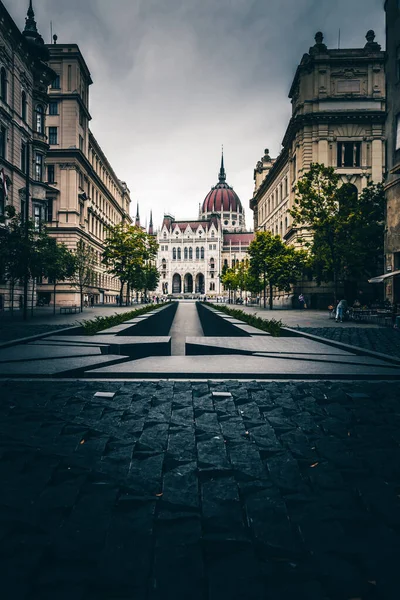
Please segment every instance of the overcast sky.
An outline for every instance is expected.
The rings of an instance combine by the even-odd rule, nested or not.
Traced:
[[[197,218],[199,204],[217,180],[221,149],[223,143],[228,182],[239,195],[245,209],[248,228],[252,225],[252,213],[248,206],[253,190],[253,169],[267,146],[274,156],[278,155],[290,114],[290,102],[287,96],[298,62],[313,43],[316,31],[323,31],[328,48],[337,48],[339,27],[341,31],[341,47],[363,47],[367,29],[375,29],[378,43],[384,44],[384,0],[33,0],[39,29],[46,42],[50,42],[50,20],[60,43],[78,43],[92,74],[90,109],[93,118],[91,128],[119,178],[126,181],[131,191],[133,214],[138,201],[143,224],[151,208],[158,227],[164,212],[170,212],[178,218]],[[28,0],[3,0],[19,27],[23,29]]]

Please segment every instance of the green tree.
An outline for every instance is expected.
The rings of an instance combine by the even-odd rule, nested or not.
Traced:
[[[143,289],[142,287],[138,287],[142,281],[143,275],[143,271],[147,262],[152,260],[157,256],[158,245],[155,239],[144,231],[139,227],[130,225],[126,223],[122,223],[109,229],[108,236],[105,242],[102,260],[107,269],[107,272],[120,279],[121,284],[119,297],[121,306],[123,299],[123,292],[125,284],[127,285],[127,304],[129,301],[130,289]]]
[[[94,274],[96,263],[96,254],[92,246],[80,239],[74,252],[75,270],[70,279],[71,281],[71,285],[79,290],[80,296],[80,310],[83,311],[83,306],[84,292],[93,282]]]
[[[62,281],[68,280],[74,276],[77,270],[77,256],[73,253],[63,244],[57,244],[56,239],[46,236],[38,240],[38,253],[37,276],[42,275],[46,277],[53,282],[53,314],[55,314],[56,308],[56,296],[57,284]]]
[[[337,300],[339,282],[364,278],[375,274],[383,255],[384,217],[385,198],[382,184],[369,184],[359,195],[353,185],[343,184],[333,168],[318,164],[312,164],[310,169],[297,184],[296,195],[293,209],[289,211],[293,219],[293,225],[301,228],[302,231],[297,240],[310,250],[312,268],[318,282],[325,281],[334,281],[334,299]]]
[[[306,265],[307,259],[307,252],[304,250],[296,250],[293,246],[288,246],[281,240],[280,236],[274,235],[268,231],[261,231],[256,233],[255,239],[251,243],[249,247],[250,265],[249,273],[253,280],[260,282],[261,289],[264,289],[264,308],[266,305],[267,285],[269,289],[269,308],[273,310],[273,288],[289,292],[292,284],[296,282],[302,275]]]

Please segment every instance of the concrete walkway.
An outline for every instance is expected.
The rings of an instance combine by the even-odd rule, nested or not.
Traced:
[[[185,356],[185,345],[186,337],[202,337],[204,334],[198,315],[196,304],[195,302],[179,302],[179,304],[174,321],[173,322],[169,334],[172,338],[171,343],[171,354],[174,356]]]

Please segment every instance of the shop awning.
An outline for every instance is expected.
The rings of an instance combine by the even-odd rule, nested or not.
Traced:
[[[390,272],[377,277],[371,278],[373,279],[368,280],[369,283],[380,283],[389,278],[392,277],[399,275],[400,275],[400,270],[395,270],[397,271]]]

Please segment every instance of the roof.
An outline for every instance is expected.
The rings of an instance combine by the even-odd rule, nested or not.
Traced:
[[[196,230],[200,227],[207,231],[213,224],[216,229],[218,229],[220,222],[217,217],[212,217],[208,219],[202,220],[194,220],[178,221],[172,220],[167,217],[164,217],[163,226],[165,225],[168,228],[175,229],[176,226],[182,231],[186,230],[188,226],[193,230]]]
[[[234,190],[226,184],[219,184],[213,188],[206,197],[203,203],[202,210],[203,213],[218,212],[243,212],[241,201]]]
[[[224,241],[224,245],[232,244],[233,245],[249,245],[253,240],[255,236],[254,232],[244,232],[242,233],[226,233],[223,237]]]

